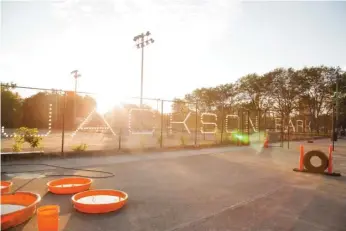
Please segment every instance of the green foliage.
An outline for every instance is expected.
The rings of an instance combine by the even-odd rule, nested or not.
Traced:
[[[8,128],[12,128],[20,126],[21,119],[22,113],[22,100],[18,93],[13,92],[12,90],[15,86],[15,85],[11,83],[12,84],[1,84],[1,98],[0,96],[1,102],[1,126],[7,127]]]
[[[57,106],[58,102],[60,103],[60,107],[63,108],[63,96],[56,94],[55,95],[48,92],[38,92],[38,93],[27,98],[23,99],[23,112],[24,110],[22,121],[25,126],[32,127],[43,128],[47,128],[47,122],[49,118],[48,112],[50,103],[54,103],[54,107],[52,116],[55,118],[57,117],[57,113],[61,113],[59,117],[62,117],[62,113],[60,111]]]
[[[38,136],[38,129],[36,128],[32,128],[32,129],[25,127],[21,127],[15,131],[14,138],[15,143],[12,147],[12,150],[15,151],[21,151],[22,147],[22,146],[24,143],[28,143],[29,144],[31,148],[37,148],[41,147],[42,149],[42,142],[43,138]]]
[[[52,125],[56,128],[61,128],[62,124],[63,112],[65,113],[65,129],[75,129],[73,117],[74,109],[74,103],[75,97],[70,95],[65,96],[59,91],[40,91],[35,94],[28,96],[30,97],[22,98],[16,91],[16,85],[12,83],[1,83],[1,126],[8,128],[17,128],[21,126],[26,127],[47,128],[49,116],[48,112],[50,103],[53,107],[52,114]],[[96,100],[89,96],[83,96],[77,95],[76,99],[77,111],[77,117],[86,117],[96,106]]]
[[[266,78],[255,73],[251,74],[249,74],[245,76],[238,80],[237,85],[238,89],[238,92],[242,92],[242,94],[238,94],[238,100],[243,101],[241,102],[247,104],[247,109],[252,109],[256,110],[265,108],[269,107],[270,103],[271,103],[271,99],[268,95],[269,91],[269,86],[271,86],[267,84],[267,78]]]
[[[1,83],[1,90],[8,90],[12,89],[16,87],[16,83],[15,85],[12,81],[11,83]]]
[[[18,152],[22,151],[22,144],[20,143],[16,143],[12,145],[12,151],[14,152]]]
[[[84,143],[82,143],[82,144],[74,146],[72,148],[73,151],[80,152],[86,151],[88,147],[88,145]]]
[[[175,98],[174,100],[173,98],[173,104],[171,106],[172,112],[179,113],[187,113],[189,111],[188,106],[185,101],[185,100]]]

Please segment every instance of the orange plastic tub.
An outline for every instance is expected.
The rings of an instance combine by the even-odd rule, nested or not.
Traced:
[[[51,181],[47,183],[48,189],[51,192],[55,194],[72,194],[88,190],[90,188],[92,181],[92,179],[86,178],[76,177],[74,178],[63,178]]]
[[[1,194],[10,192],[11,188],[13,184],[11,181],[1,181]]]
[[[37,209],[37,217],[38,231],[58,231],[59,225],[59,217],[60,207],[57,205],[45,205],[47,206],[42,206]]]
[[[115,211],[123,207],[126,203],[128,199],[128,195],[124,192],[116,190],[91,190],[75,194],[72,198],[72,203],[74,204],[74,208],[79,211],[85,213],[105,213]]]
[[[30,218],[35,213],[37,206],[41,199],[40,195],[35,193],[27,192],[17,192],[13,194],[1,194],[1,230],[5,230],[12,227],[16,226],[24,222]]]

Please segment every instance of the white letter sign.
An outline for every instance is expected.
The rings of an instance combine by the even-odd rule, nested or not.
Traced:
[[[252,120],[249,116],[249,121],[251,125],[254,132],[257,132],[258,124],[258,116],[256,116],[256,120],[255,120],[256,122],[255,127]]]
[[[204,122],[202,117],[206,115],[215,117],[215,121],[217,121],[217,115],[213,113],[202,113],[201,116],[201,122],[202,124],[201,129],[201,133],[204,134],[215,134],[217,131],[217,124],[214,122]],[[205,126],[203,125],[214,125],[214,130],[212,131],[204,131],[203,127]]]
[[[229,131],[228,128],[228,119],[229,117],[233,119],[237,119],[237,129],[239,129],[239,116],[237,115],[226,115],[226,120],[225,127],[226,133],[232,133],[232,131]]]
[[[275,118],[275,131],[277,132],[281,131],[282,124],[281,123],[281,118]],[[277,129],[281,128],[280,129],[280,130]]]
[[[190,131],[187,125],[186,124],[187,121],[191,114],[191,112],[189,112],[184,120],[184,121],[179,122],[173,121],[172,120],[172,114],[170,114],[170,124],[171,122],[170,130],[171,135],[172,133],[172,124],[183,124],[188,133],[190,134]]]
[[[299,127],[301,127],[301,131],[304,132],[303,124],[303,120],[296,120],[297,133],[298,131],[299,133]]]
[[[288,129],[290,125],[292,129],[291,132],[293,129],[293,132],[296,132],[295,128],[291,119],[289,121]]]

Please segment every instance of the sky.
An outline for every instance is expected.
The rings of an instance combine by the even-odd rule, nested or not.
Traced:
[[[138,97],[140,93],[141,52],[135,46],[133,37],[143,32],[150,31],[155,42],[144,49],[144,97],[166,99],[181,97],[197,88],[214,86],[235,81],[248,73],[264,73],[278,67],[286,67],[301,68],[305,66],[318,65],[339,66],[346,69],[346,2],[326,1],[248,1],[226,0],[73,0],[61,1],[37,0],[15,1],[0,1],[0,82],[14,82],[18,85],[25,86],[74,90],[74,80],[70,72],[76,69],[80,70],[81,76],[78,80],[78,90],[98,93],[98,102],[105,108],[118,99],[129,97]]]

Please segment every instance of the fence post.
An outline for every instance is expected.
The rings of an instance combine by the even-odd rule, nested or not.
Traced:
[[[258,130],[258,142],[261,143],[261,111],[259,108],[257,111],[257,124],[258,128],[257,126]]]
[[[248,140],[247,144],[250,144],[250,112],[248,109],[247,116],[247,131],[248,135],[247,133],[248,137],[247,138]]]
[[[222,104],[222,108],[221,121],[221,135],[220,140],[221,138],[220,143],[222,144],[223,143],[223,139],[224,125],[224,104]]]
[[[120,126],[119,132],[118,145],[118,150],[121,150],[121,141],[122,133],[122,129]]]
[[[258,125],[257,123],[258,127],[258,131],[259,137],[258,136],[259,140],[259,144],[261,142],[261,138],[260,127],[261,123],[260,125],[260,120],[261,116],[260,118],[261,112],[260,114],[261,110],[259,108],[257,114],[258,120],[257,118]]]
[[[266,129],[267,125],[266,121],[267,117],[267,109],[265,109],[264,112],[264,140],[267,135],[266,132],[267,134],[267,127]]]
[[[61,152],[61,153],[64,158],[64,143],[65,127],[65,118],[66,102],[66,92],[64,92],[63,103],[63,111],[62,126],[62,137]]]
[[[244,145],[243,144],[243,139],[242,141],[244,134],[244,112],[243,107],[240,112],[241,114],[241,137],[242,139],[240,141],[240,146]]]
[[[240,144],[239,134],[240,135],[242,135],[242,122],[243,124],[242,117],[242,113],[241,109],[238,109],[237,113],[239,118],[238,127],[237,142],[237,146],[241,145]]]
[[[195,110],[196,116],[195,131],[195,146],[197,146],[197,133],[198,127],[197,129],[198,123],[198,101],[196,101],[196,109]]]
[[[333,104],[332,109],[332,130],[331,134],[332,144],[332,148],[333,152],[335,148],[334,140],[335,141],[334,137],[335,127],[335,108]]]
[[[284,143],[284,115],[285,114],[281,113],[281,145],[279,146],[283,147]]]
[[[160,136],[160,148],[164,147],[163,146],[163,122],[164,124],[163,117],[163,112],[164,100],[161,100],[161,121]]]
[[[287,146],[289,150],[290,146],[290,117],[288,114],[288,120],[287,135],[287,142],[288,140]]]

